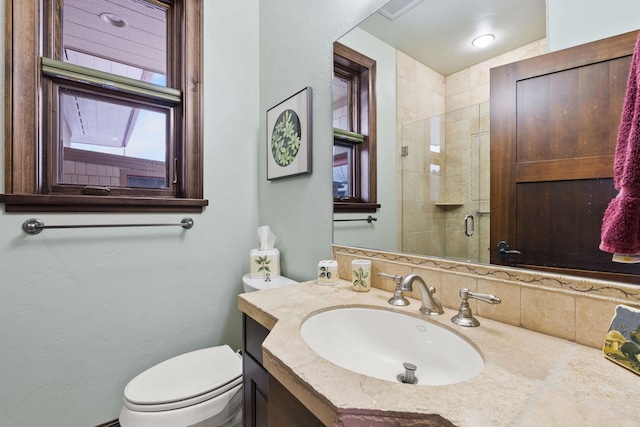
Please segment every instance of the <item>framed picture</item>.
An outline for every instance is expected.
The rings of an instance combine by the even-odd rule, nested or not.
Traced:
[[[305,88],[267,111],[267,179],[269,180],[304,174],[310,174],[312,162],[311,149],[311,87]]]
[[[603,351],[606,358],[635,373],[640,375],[640,310],[629,306],[619,305],[615,308],[615,313],[613,317],[603,345]]]

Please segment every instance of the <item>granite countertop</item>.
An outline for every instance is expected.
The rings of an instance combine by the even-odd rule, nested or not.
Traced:
[[[239,309],[271,331],[263,344],[264,367],[326,425],[349,426],[391,425],[414,426],[546,426],[640,426],[640,376],[605,359],[601,351],[568,341],[479,317],[481,324],[478,328],[465,328],[454,325],[449,320],[456,312],[446,308],[443,316],[425,316],[419,313],[420,301],[412,299],[408,307],[393,307],[387,303],[391,293],[374,288],[366,293],[353,292],[348,281],[340,280],[337,286],[319,286],[314,281],[239,296]],[[485,366],[480,375],[461,383],[441,386],[411,386],[365,376],[339,367],[323,359],[307,346],[300,334],[300,325],[311,314],[329,309],[350,306],[379,307],[388,310],[402,312],[444,325],[473,342],[484,356]]]

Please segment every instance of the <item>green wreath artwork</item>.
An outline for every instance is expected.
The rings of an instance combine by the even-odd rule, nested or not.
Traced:
[[[300,134],[301,132],[301,126],[299,118],[295,111],[288,109],[280,114],[273,129],[271,140],[271,150],[273,158],[278,166],[285,167],[292,163],[296,157],[300,148],[301,140]]]

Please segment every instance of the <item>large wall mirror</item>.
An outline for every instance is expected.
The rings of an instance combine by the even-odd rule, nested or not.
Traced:
[[[491,202],[490,121],[490,68],[549,53],[549,40],[547,36],[547,2],[543,0],[505,0],[488,2],[435,0],[410,2],[393,0],[338,41],[377,60],[378,138],[378,202],[382,207],[373,215],[375,222],[363,221],[368,215],[334,213],[334,243],[374,249],[447,258],[462,261],[489,263],[494,245],[490,241]],[[494,42],[484,49],[473,47],[472,39],[485,34],[496,36]],[[342,106],[338,90],[334,90],[334,108]],[[616,35],[630,30],[623,27]]]

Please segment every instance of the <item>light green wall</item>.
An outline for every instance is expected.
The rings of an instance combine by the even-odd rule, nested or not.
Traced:
[[[136,374],[162,360],[197,348],[228,343],[234,348],[241,347],[241,319],[236,296],[242,291],[241,276],[249,270],[249,250],[257,245],[258,208],[257,199],[257,146],[259,138],[259,91],[258,0],[224,2],[205,1],[204,76],[205,195],[210,204],[202,214],[191,214],[196,224],[188,231],[172,228],[49,230],[32,237],[21,232],[21,222],[35,215],[47,224],[179,222],[183,214],[7,214],[0,206],[0,425],[4,427],[57,426],[93,426],[118,418],[124,386]],[[4,151],[0,142],[0,181],[4,175]]]
[[[235,348],[240,346],[241,320],[236,297],[241,290],[241,275],[248,271],[248,251],[257,245],[256,226],[268,223],[278,236],[284,273],[299,280],[313,278],[317,261],[330,256],[332,239],[331,152],[332,139],[331,108],[332,43],[383,4],[385,0],[337,0],[315,1],[273,0],[244,0],[240,2],[205,2],[205,78],[204,83],[205,141],[205,196],[211,203],[202,214],[194,214],[195,228],[183,232],[177,229],[110,229],[48,230],[37,236],[27,236],[19,228],[24,220],[34,215],[0,213],[0,426],[21,427],[46,425],[54,418],[58,425],[92,426],[118,417],[124,385],[139,371],[169,357],[201,347],[228,343]],[[266,110],[306,86],[313,87],[313,171],[312,175],[266,182]],[[77,214],[37,214],[46,224],[158,222],[179,221],[184,215],[144,214]],[[549,0],[552,9],[566,0]],[[4,162],[4,150],[0,148],[0,170]],[[0,51],[4,45],[4,32],[0,31]],[[580,9],[584,3],[573,0],[574,8]],[[0,67],[0,80],[4,80],[4,67]],[[4,173],[2,169],[0,187],[4,188]],[[0,86],[0,96],[4,102],[4,88]]]
[[[332,43],[384,4],[386,0],[336,0],[314,1],[272,0],[260,3],[260,132],[258,180],[260,212],[260,224],[269,225],[280,240],[276,245],[280,251],[283,273],[297,280],[310,279],[316,276],[317,261],[331,257],[332,231],[332,101],[331,81],[332,75]],[[313,88],[313,157],[312,174],[272,181],[266,181],[266,136],[265,119],[267,110],[307,86]]]
[[[640,3],[636,0],[618,0],[612,1],[590,0],[547,0],[547,26],[549,51],[554,51],[590,42],[631,31],[640,29]]]
[[[366,222],[335,222],[333,235],[335,243],[368,248],[375,248],[387,251],[393,251],[397,250],[396,233],[397,201],[396,170],[396,50],[392,47],[357,27],[341,38],[340,42],[369,57],[376,61],[377,133],[377,154],[379,159],[377,170],[377,195],[381,208],[373,215],[378,220],[370,224]],[[342,214],[334,216],[341,219],[365,217],[369,214]]]

